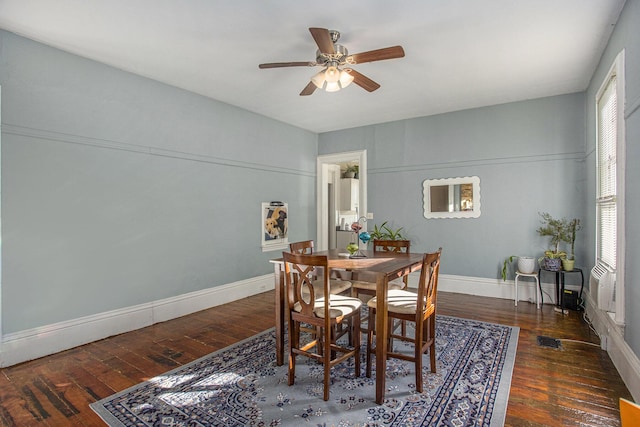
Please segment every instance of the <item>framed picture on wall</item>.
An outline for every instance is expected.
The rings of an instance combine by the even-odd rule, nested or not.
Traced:
[[[285,249],[288,248],[288,203],[275,202],[262,202],[262,248],[263,252],[268,251]]]

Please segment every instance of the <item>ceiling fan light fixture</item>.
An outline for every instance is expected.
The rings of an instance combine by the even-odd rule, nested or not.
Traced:
[[[322,89],[326,81],[325,74],[326,69],[323,69],[312,77],[311,80],[317,88]]]
[[[311,78],[311,82],[319,89],[323,89],[328,92],[336,92],[346,87],[353,82],[354,78],[348,71],[342,70],[335,66],[329,66],[316,74]]]
[[[341,89],[340,84],[339,82],[331,82],[327,81],[325,89],[326,92],[336,92],[340,90]]]
[[[340,71],[336,66],[330,65],[326,70],[325,74],[325,78],[328,83],[336,83],[339,81],[341,72]]]
[[[341,87],[345,88],[350,85],[353,81],[354,80],[354,76],[349,73],[348,71],[344,70],[342,72],[341,70],[339,82]]]

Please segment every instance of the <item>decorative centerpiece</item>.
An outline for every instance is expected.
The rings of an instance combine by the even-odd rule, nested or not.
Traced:
[[[359,245],[354,241],[353,241],[349,243],[346,248],[350,255],[351,256],[353,256],[359,249]]]
[[[364,258],[367,256],[359,249],[359,241],[361,241],[367,245],[371,238],[370,234],[365,231],[361,233],[362,228],[361,221],[366,222],[367,221],[366,217],[359,217],[357,222],[352,223],[351,228],[355,234],[351,241],[348,245],[346,249],[350,254],[350,258]]]

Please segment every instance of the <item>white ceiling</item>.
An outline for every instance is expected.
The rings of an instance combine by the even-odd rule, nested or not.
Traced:
[[[181,88],[318,133],[377,123],[585,90],[625,0],[329,0],[321,1],[281,0],[0,0],[0,28],[54,47]],[[307,28],[320,27],[341,31],[340,43],[355,53],[401,44],[407,55],[403,58],[356,65],[352,67],[382,85],[372,94],[355,85],[333,94],[318,90],[306,98],[298,95],[319,68],[296,67],[259,70],[259,62],[315,61],[316,46]]]

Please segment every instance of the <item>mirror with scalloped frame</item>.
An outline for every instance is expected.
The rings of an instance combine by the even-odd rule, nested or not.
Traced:
[[[423,182],[424,212],[425,218],[476,218],[480,216],[480,182],[479,177],[475,176],[465,177],[439,179],[428,179]]]

